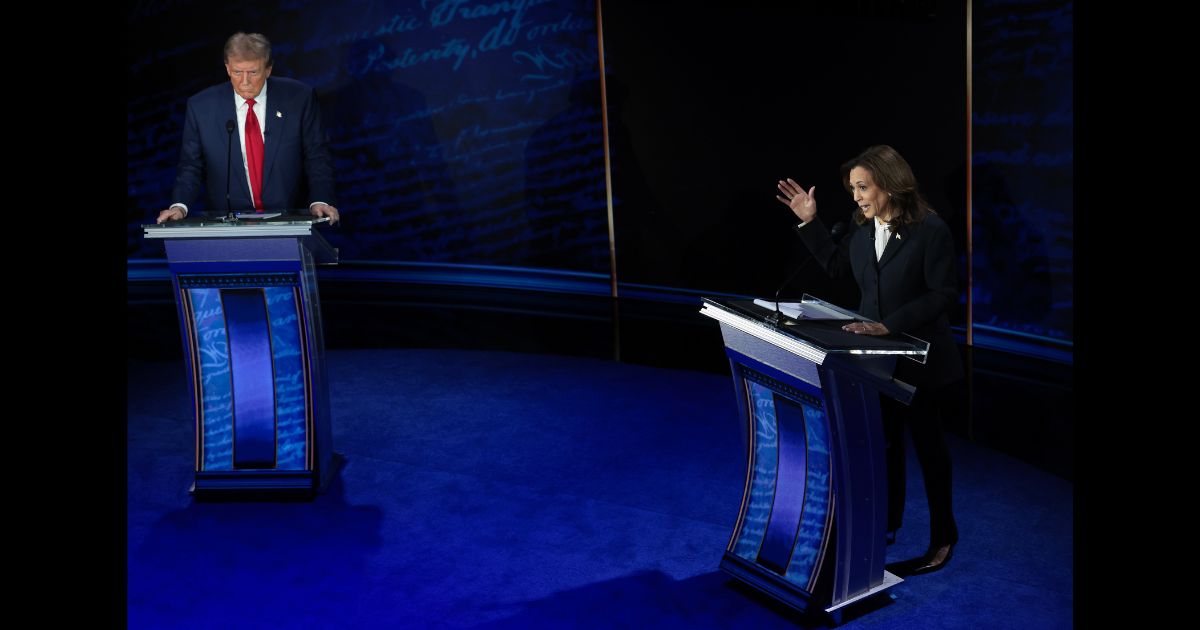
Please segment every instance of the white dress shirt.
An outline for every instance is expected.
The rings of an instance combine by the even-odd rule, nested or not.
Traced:
[[[874,218],[875,224],[875,248],[877,261],[881,259],[883,253],[890,235],[889,229],[889,225],[877,216]]]

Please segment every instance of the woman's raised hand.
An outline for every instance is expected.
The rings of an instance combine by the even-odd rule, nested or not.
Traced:
[[[799,219],[806,223],[816,217],[817,209],[815,198],[815,184],[806,193],[803,188],[790,178],[786,180],[780,180],[777,185],[782,194],[775,197],[782,203],[788,206]]]

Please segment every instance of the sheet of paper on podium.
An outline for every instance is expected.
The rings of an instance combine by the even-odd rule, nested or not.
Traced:
[[[853,320],[853,318],[821,304],[814,302],[780,302],[776,310],[776,302],[760,299],[755,299],[754,304],[771,311],[778,311],[784,315],[793,319],[816,320]]]

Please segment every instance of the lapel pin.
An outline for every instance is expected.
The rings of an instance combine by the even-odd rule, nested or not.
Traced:
[[[282,113],[279,111],[276,112],[276,117],[278,118],[282,118]]]

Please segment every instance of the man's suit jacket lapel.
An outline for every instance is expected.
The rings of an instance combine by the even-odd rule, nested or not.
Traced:
[[[275,116],[275,112],[280,112],[282,117],[287,115],[287,107],[283,100],[281,91],[268,77],[268,107],[264,112],[262,123],[265,135],[264,148],[263,179],[262,184],[265,198],[267,196],[266,191],[270,189],[272,171],[282,135],[278,129],[283,126],[283,118]]]
[[[238,118],[237,106],[240,100],[235,98],[232,86],[228,86],[224,96],[225,104],[218,110],[224,113],[217,122],[222,134],[226,135],[228,141],[235,143],[229,148],[229,175],[233,180],[229,189],[232,208],[234,212],[252,209],[253,203],[246,174],[246,168],[243,156],[243,139],[236,126]],[[232,134],[227,133],[225,122],[229,120],[235,121],[235,128]],[[239,207],[238,199],[251,200],[243,207]],[[224,212],[223,205],[220,211]]]

